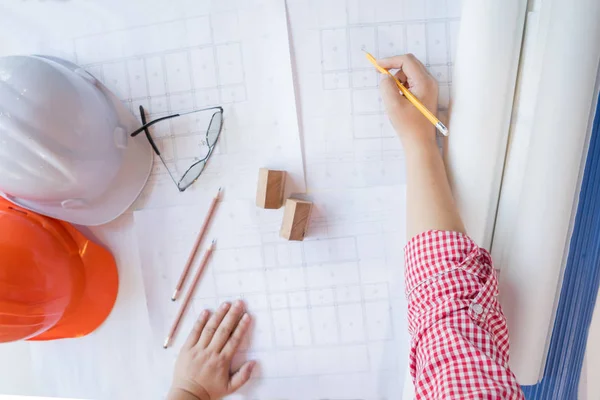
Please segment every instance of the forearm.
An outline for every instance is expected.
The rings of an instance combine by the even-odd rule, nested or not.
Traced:
[[[497,280],[489,253],[479,247],[465,235],[465,229],[452,194],[442,157],[436,142],[434,129],[427,119],[405,98],[399,94],[397,86],[393,79],[385,78],[381,80],[381,91],[388,115],[402,142],[406,156],[407,184],[407,235],[411,239],[405,249],[405,274],[409,332],[411,336],[410,369],[415,385],[417,399],[477,399],[481,398],[524,399],[514,376],[508,368],[508,334],[504,317],[497,299]],[[430,110],[437,110],[438,89],[436,81],[413,55],[404,55],[377,61],[382,68],[400,70],[394,75]]]
[[[461,219],[450,188],[441,154],[435,140],[435,136],[430,132],[423,132],[422,136],[416,136],[409,141],[405,139],[404,144],[406,156],[407,180],[407,236],[410,238],[424,231],[433,230],[455,231],[465,233],[465,229]]]

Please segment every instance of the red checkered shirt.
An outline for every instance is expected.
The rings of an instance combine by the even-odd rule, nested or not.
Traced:
[[[479,247],[466,235],[456,232],[428,231],[413,238],[405,247],[406,287],[408,306],[409,332],[411,336],[410,371],[414,382],[416,399],[524,399],[523,393],[508,365],[509,357],[509,339],[506,321],[497,299],[498,291],[497,279],[490,255],[486,250]]]

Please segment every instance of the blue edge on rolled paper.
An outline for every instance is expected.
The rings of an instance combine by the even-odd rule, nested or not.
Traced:
[[[569,400],[578,398],[578,391],[588,335],[600,282],[600,99],[599,99],[593,124],[574,226],[556,316],[543,378],[537,385],[523,386],[526,399],[562,399]]]

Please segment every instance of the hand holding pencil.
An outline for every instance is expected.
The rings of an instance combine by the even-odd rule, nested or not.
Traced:
[[[376,60],[367,52],[367,57],[381,73],[390,76],[382,80],[380,87],[387,112],[394,127],[403,141],[405,138],[412,137],[417,131],[421,137],[423,131],[430,132],[432,125],[444,135],[448,135],[448,131],[444,124],[433,113],[437,111],[438,101],[438,86],[436,81],[429,73],[423,64],[411,54]],[[388,70],[398,70],[394,76]]]

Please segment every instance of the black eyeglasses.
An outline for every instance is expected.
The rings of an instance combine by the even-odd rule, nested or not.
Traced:
[[[163,117],[147,122],[144,108],[140,104],[139,109],[143,126],[131,133],[133,138],[143,131],[155,152],[159,157],[172,180],[176,185],[180,192],[184,191],[192,185],[200,176],[205,168],[207,163],[213,152],[221,133],[223,122],[223,107],[213,107],[175,114]],[[185,172],[179,180],[176,179],[163,158],[148,129],[151,126],[165,120],[190,114],[214,110],[206,132],[206,144],[208,147],[208,153],[202,158],[195,158],[192,164]]]

